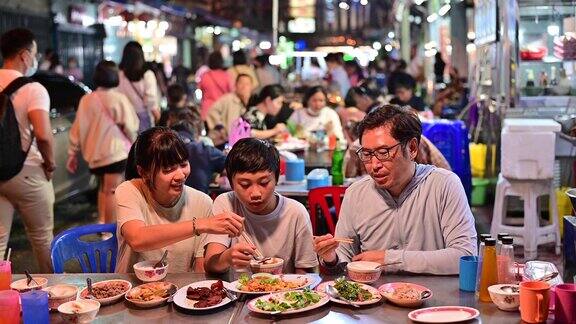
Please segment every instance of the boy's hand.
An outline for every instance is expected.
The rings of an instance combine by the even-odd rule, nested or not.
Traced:
[[[324,262],[331,263],[336,261],[337,256],[335,251],[339,244],[338,242],[334,240],[333,236],[330,234],[322,236],[314,237],[314,250],[318,255]]]
[[[249,267],[250,263],[250,260],[252,260],[255,252],[255,247],[250,245],[246,243],[238,243],[230,247],[226,252],[225,261],[232,267],[236,269],[245,268]]]

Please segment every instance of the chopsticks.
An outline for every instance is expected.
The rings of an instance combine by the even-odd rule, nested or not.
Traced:
[[[352,244],[354,243],[354,239],[352,238],[342,238],[336,237],[333,239],[337,242],[342,243]],[[314,236],[314,238],[316,238],[319,236]]]
[[[249,244],[257,248],[255,250],[256,258],[257,260],[265,258],[264,257],[264,256],[261,252],[256,246],[248,234],[244,231],[241,232],[241,237]]]

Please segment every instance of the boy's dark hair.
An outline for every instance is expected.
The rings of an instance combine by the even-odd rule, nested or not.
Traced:
[[[410,90],[414,90],[416,86],[416,83],[413,77],[406,73],[398,73],[395,80],[394,91],[395,91],[399,88],[404,88]]]
[[[208,67],[212,70],[224,69],[224,61],[222,55],[219,51],[214,51],[209,55],[208,60]]]
[[[138,165],[142,168],[144,172],[150,174],[150,178],[146,185],[154,189],[154,179],[156,174],[165,168],[188,161],[188,151],[180,138],[176,132],[166,127],[153,127],[141,133],[137,139],[133,146],[134,151],[133,162],[129,158],[127,162],[126,178],[129,179],[128,175],[134,175],[134,170]]]
[[[417,115],[409,108],[396,105],[383,105],[369,112],[357,126],[357,133],[361,145],[363,135],[366,130],[370,130],[385,126],[390,127],[390,132],[393,138],[399,142],[404,146],[413,138],[416,138],[419,144],[422,133],[422,125]]]
[[[225,165],[225,169],[230,183],[233,187],[233,176],[239,173],[254,173],[262,171],[271,171],[275,176],[276,182],[278,182],[280,171],[280,159],[278,150],[269,142],[264,140],[253,138],[245,138],[236,142],[226,158]]]
[[[204,124],[199,113],[198,109],[194,108],[190,108],[186,107],[188,108],[174,110],[170,110],[168,114],[167,125],[170,128],[178,132],[183,131],[189,133],[195,140],[199,137],[204,129]]]
[[[125,45],[119,67],[124,73],[128,80],[135,82],[140,81],[143,77],[146,70],[145,65],[146,61],[145,60],[144,53],[142,47],[138,42],[134,41],[130,41]]]
[[[16,28],[6,32],[1,36],[0,41],[0,51],[2,55],[3,59],[7,59],[12,58],[20,52],[20,51],[28,49],[28,50],[32,49],[33,43],[35,41],[35,37],[33,33],[29,30],[24,28]]]
[[[235,83],[238,83],[241,78],[246,77],[250,79],[252,83],[254,81],[252,77],[252,76],[248,75],[250,74],[241,73],[239,74],[238,74],[236,78]]]
[[[304,107],[307,107],[308,103],[308,102],[312,96],[313,96],[317,93],[323,93],[327,101],[327,93],[325,89],[321,86],[314,86],[306,90],[303,98],[302,103]]]
[[[110,88],[116,88],[119,84],[119,70],[116,64],[112,61],[103,60],[99,62],[96,66],[93,78],[94,85],[97,87]]]
[[[175,105],[181,101],[184,97],[186,95],[186,91],[184,87],[182,85],[178,84],[171,84],[167,89],[167,97],[168,105],[170,106]]]
[[[243,50],[239,50],[232,53],[233,65],[244,65],[248,63],[247,57],[244,51]]]
[[[333,62],[335,63],[342,64],[341,55],[338,53],[330,53],[326,55],[325,60],[327,62]]]

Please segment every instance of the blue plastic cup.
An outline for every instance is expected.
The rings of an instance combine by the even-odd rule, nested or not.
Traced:
[[[461,256],[459,263],[459,284],[460,290],[470,292],[475,292],[476,286],[477,276],[478,256]]]
[[[23,320],[24,324],[50,324],[49,316],[48,295],[47,291],[38,290],[34,290],[24,293],[22,293],[20,297],[22,306]]]
[[[286,171],[285,175],[286,177],[286,181],[295,182],[300,182],[304,180],[305,178],[305,161],[302,159],[297,159],[295,160],[287,160],[286,163]]]

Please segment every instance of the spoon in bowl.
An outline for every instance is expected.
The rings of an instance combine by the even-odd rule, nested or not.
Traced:
[[[164,262],[167,256],[168,250],[165,250],[163,255],[161,259],[155,264],[154,264],[153,268],[159,268],[164,266]]]
[[[333,298],[344,301],[346,304],[359,308],[360,306],[342,297],[338,291],[335,287],[331,285],[327,285],[325,288],[325,290],[326,294]]]
[[[27,286],[29,287],[32,282],[35,282],[33,283],[37,285],[35,286],[40,286],[36,280],[32,277],[28,270],[25,270],[25,274],[27,278]]]
[[[91,299],[95,299],[93,292],[92,282],[91,278],[87,278],[86,280],[87,284],[88,296],[87,294],[86,298]]]

